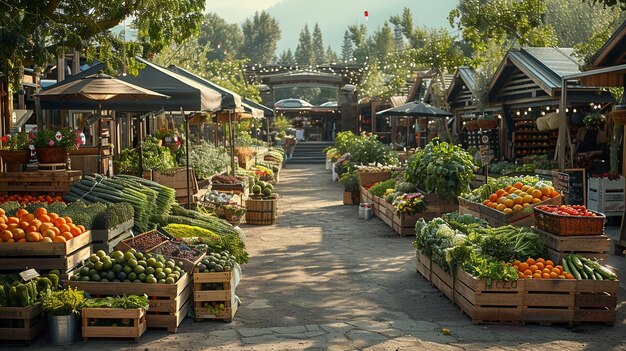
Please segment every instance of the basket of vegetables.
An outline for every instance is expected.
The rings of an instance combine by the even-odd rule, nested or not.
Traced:
[[[577,205],[570,206],[566,205],[556,206],[550,206],[542,205],[534,207],[535,217],[535,223],[538,228],[557,235],[600,235],[604,233],[604,225],[606,216],[598,212],[587,210],[585,206]]]

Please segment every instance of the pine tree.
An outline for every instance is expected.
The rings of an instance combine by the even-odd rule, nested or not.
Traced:
[[[295,61],[300,65],[310,66],[315,63],[315,59],[312,45],[312,41],[310,32],[306,23],[300,34],[299,43],[295,51]]]
[[[351,38],[350,33],[347,29],[344,34],[344,38],[343,43],[341,49],[341,60],[345,63],[346,63],[350,62],[353,58],[353,46]]]
[[[283,51],[280,56],[278,60],[278,63],[283,64],[291,64],[295,63],[295,60],[292,52],[291,49],[286,50],[288,51]]]
[[[338,56],[332,49],[329,45],[326,51],[326,56],[325,54],[326,59],[326,63],[330,63],[329,64],[333,63],[337,63],[339,60]]]
[[[326,58],[324,49],[324,45],[321,31],[319,26],[316,22],[313,32],[312,37],[312,48],[314,56],[314,62],[317,64],[323,64]]]

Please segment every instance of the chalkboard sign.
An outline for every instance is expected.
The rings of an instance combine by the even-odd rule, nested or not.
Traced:
[[[552,179],[555,189],[563,192],[564,196],[564,203],[570,205],[586,205],[586,192],[587,186],[586,173],[586,169],[566,169],[562,171],[552,171]]]

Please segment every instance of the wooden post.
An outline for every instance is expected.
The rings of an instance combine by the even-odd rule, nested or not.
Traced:
[[[566,136],[567,122],[565,112],[567,105],[567,79],[563,78],[562,81],[560,103],[560,111],[559,124],[557,144],[557,156],[559,167],[561,171],[565,168],[565,160],[566,142],[567,134]]]

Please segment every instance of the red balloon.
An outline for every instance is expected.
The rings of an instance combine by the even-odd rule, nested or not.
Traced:
[[[364,11],[364,16],[367,17],[368,17],[369,13],[368,11]]]

